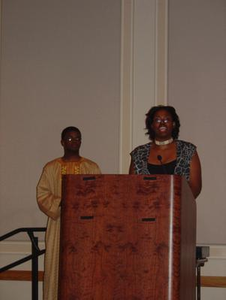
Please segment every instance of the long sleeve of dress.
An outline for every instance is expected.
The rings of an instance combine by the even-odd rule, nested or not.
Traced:
[[[50,170],[44,168],[42,175],[37,186],[37,200],[40,210],[46,214],[46,215],[54,220],[55,220],[60,217],[60,212],[61,194],[59,186],[61,181],[61,178],[53,178],[53,174],[51,174]]]

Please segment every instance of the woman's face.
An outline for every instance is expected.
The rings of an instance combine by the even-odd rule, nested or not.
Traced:
[[[167,111],[163,109],[162,109],[158,111],[154,114],[154,116],[153,121],[151,127],[155,134],[155,139],[162,141],[169,139],[172,137],[172,132],[175,125],[175,124],[173,121],[171,114]]]

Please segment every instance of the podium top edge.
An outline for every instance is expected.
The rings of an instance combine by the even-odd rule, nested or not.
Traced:
[[[184,176],[178,175],[159,174],[63,174],[62,177],[66,179],[67,178],[90,178],[91,181],[91,179],[110,178],[114,178],[119,177],[117,178],[133,177],[144,178],[144,180],[164,179],[165,178],[169,179],[186,180]]]

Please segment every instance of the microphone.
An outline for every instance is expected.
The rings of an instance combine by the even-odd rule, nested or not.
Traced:
[[[157,159],[158,159],[163,169],[163,173],[166,174],[167,174],[167,172],[165,166],[162,162],[162,156],[161,155],[157,155]]]
[[[158,155],[157,158],[160,162],[161,166],[162,164],[162,156],[160,155]]]

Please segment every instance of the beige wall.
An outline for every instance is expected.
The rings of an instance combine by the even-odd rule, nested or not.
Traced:
[[[119,169],[119,137],[120,115],[120,56],[121,34],[121,0],[84,0],[80,1],[42,0],[2,0],[2,58],[1,81],[0,124],[0,165],[0,206],[0,229],[2,234],[18,227],[37,226],[45,226],[46,218],[39,210],[36,204],[35,188],[43,166],[46,162],[62,155],[62,148],[60,144],[60,134],[63,128],[70,125],[78,126],[83,134],[83,140],[81,154],[97,162],[100,166],[103,173],[117,173]]]
[[[198,242],[205,243],[222,243],[226,244],[226,185],[226,136],[225,132],[226,124],[226,91],[225,87],[226,81],[226,0],[169,0],[169,71],[168,75],[169,103],[177,108],[182,123],[180,137],[182,139],[190,141],[197,145],[202,164],[203,176],[203,189],[201,194],[197,200],[198,210]]]

